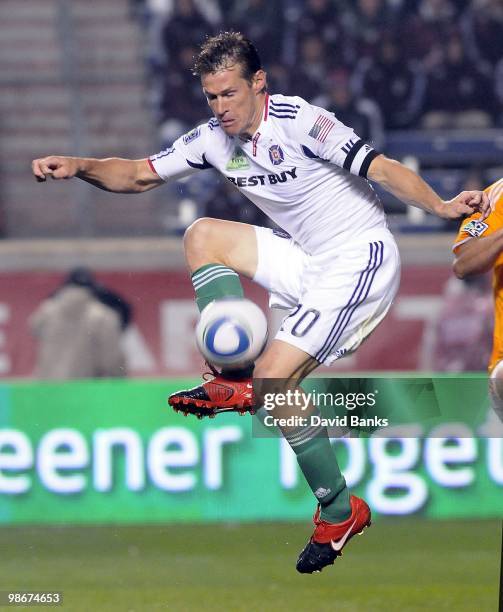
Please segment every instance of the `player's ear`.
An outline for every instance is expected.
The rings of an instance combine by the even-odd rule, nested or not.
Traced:
[[[252,87],[255,93],[264,93],[267,88],[266,73],[264,70],[260,69],[253,75],[252,80]]]

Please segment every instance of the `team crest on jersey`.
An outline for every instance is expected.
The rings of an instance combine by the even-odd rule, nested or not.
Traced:
[[[183,136],[183,140],[184,144],[188,144],[199,137],[200,135],[200,128],[198,127],[192,130]]]
[[[229,170],[233,170],[246,169],[250,167],[248,159],[243,151],[240,147],[236,147],[232,157],[227,164],[226,169]]]
[[[470,220],[462,229],[462,231],[467,233],[474,237],[479,237],[487,230],[489,226],[485,223],[477,220]]]
[[[269,156],[271,161],[273,165],[280,165],[284,160],[284,154],[280,146],[275,144],[269,148]]]

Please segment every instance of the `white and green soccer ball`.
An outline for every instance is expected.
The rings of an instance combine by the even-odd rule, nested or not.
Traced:
[[[207,305],[201,313],[196,329],[196,340],[198,348],[206,360],[211,364],[229,369],[240,368],[250,364],[255,361],[265,348],[268,334],[266,317],[261,309],[253,302],[245,298],[229,298],[214,301]]]

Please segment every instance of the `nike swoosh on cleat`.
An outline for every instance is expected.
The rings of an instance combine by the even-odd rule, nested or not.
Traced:
[[[351,525],[342,537],[337,541],[331,540],[330,542],[332,547],[334,551],[338,552],[341,551],[346,541],[350,534],[352,529],[356,522],[356,518]]]

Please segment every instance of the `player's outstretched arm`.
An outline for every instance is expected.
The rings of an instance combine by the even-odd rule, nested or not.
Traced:
[[[471,238],[459,246],[455,250],[455,259],[453,265],[454,272],[458,278],[466,278],[464,277],[485,273],[492,269],[498,257],[503,250],[503,228],[485,237]]]
[[[371,163],[367,175],[369,179],[377,182],[385,189],[404,202],[422,209],[446,219],[454,219],[473,214],[477,211],[481,212],[481,220],[487,217],[490,211],[488,195],[481,191],[464,191],[450,201],[442,200],[428,184],[416,173],[399,162],[388,158],[383,155],[378,155]]]
[[[165,183],[151,168],[147,159],[133,160],[117,158],[98,159],[88,158],[57,156],[50,156],[33,160],[32,171],[37,181],[42,182],[49,177],[55,180],[63,180],[76,177],[90,183],[103,190],[119,193],[140,193]]]

